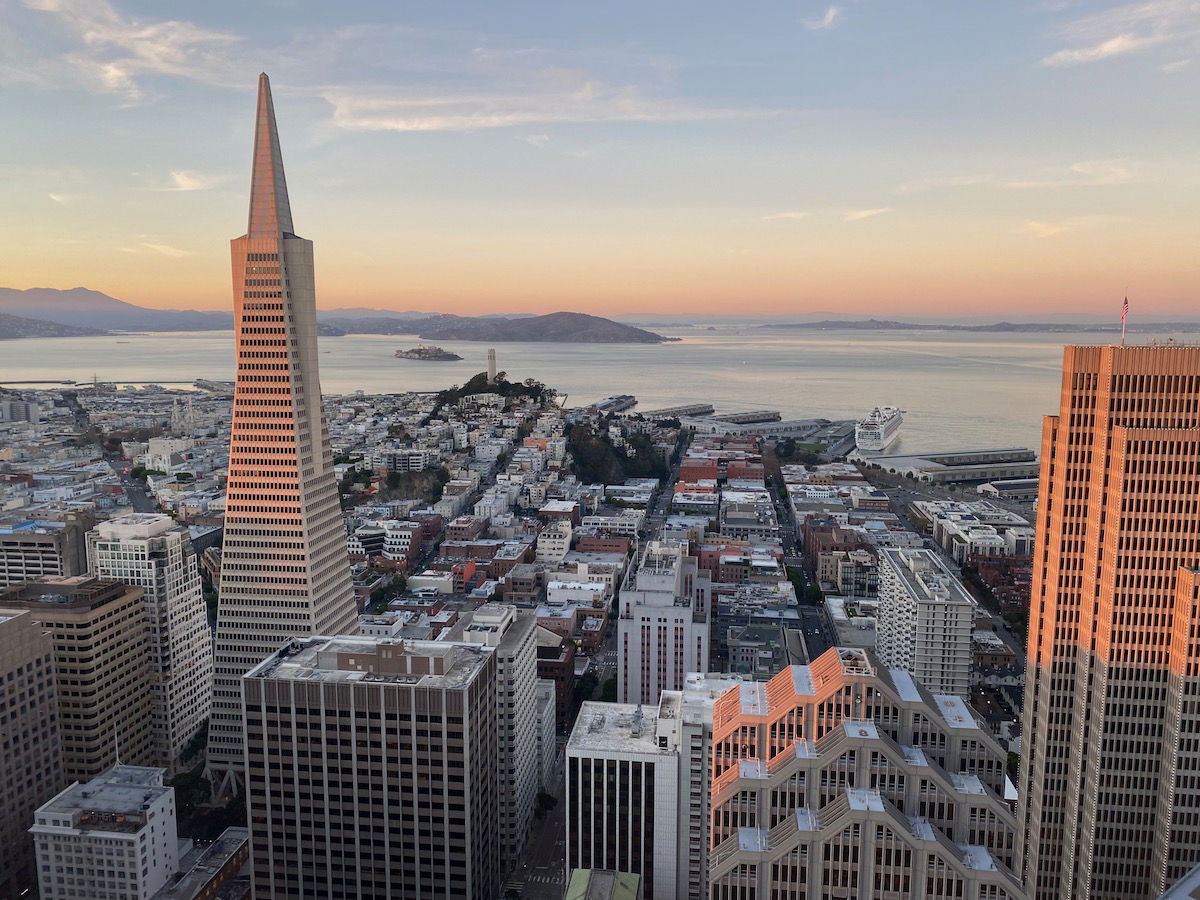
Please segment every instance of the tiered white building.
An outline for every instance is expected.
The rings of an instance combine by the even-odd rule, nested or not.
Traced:
[[[212,701],[213,681],[213,647],[199,570],[187,529],[163,514],[131,513],[100,524],[87,535],[89,567],[94,574],[119,580],[144,590],[146,649],[149,660],[150,693],[153,712],[152,728],[155,763],[173,773],[183,765],[187,746],[208,719]]]

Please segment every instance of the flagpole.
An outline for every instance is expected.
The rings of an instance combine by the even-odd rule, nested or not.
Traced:
[[[1123,348],[1125,346],[1126,328],[1125,317],[1122,315],[1121,326],[1122,324],[1121,341],[1120,343]]]

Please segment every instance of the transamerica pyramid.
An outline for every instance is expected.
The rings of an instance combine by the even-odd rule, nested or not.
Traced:
[[[244,774],[240,677],[293,637],[356,633],[357,611],[350,576],[348,555],[319,384],[313,253],[313,243],[294,234],[269,81],[264,73],[259,78],[248,233],[231,241],[236,352],[236,368],[215,646],[215,690],[208,741],[208,771],[218,800],[240,790]]]

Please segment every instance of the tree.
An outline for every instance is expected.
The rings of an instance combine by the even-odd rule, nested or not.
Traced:
[[[618,688],[617,677],[614,675],[606,679],[601,688],[600,700],[604,702],[616,702],[617,698]]]
[[[823,594],[820,587],[816,585],[810,584],[805,588],[805,598],[808,603],[815,604],[819,604],[823,598]]]

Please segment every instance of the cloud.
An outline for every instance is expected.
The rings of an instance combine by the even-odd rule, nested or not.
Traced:
[[[204,28],[185,21],[147,21],[125,16],[105,0],[23,0],[24,6],[50,15],[76,39],[78,46],[63,57],[89,87],[102,92],[120,94],[130,103],[142,102],[145,95],[140,78],[146,75],[172,75],[220,85],[231,84],[230,70],[237,67],[231,51],[243,40],[237,35]]]
[[[1142,180],[1138,165],[1125,160],[1086,160],[1069,165],[1064,176],[1039,179],[1002,178],[992,175],[934,176],[901,183],[894,189],[895,193],[903,195],[960,187],[983,186],[1015,190],[1110,186],[1127,184]]]
[[[782,211],[776,213],[770,214],[763,217],[763,221],[797,220],[801,220],[809,217],[811,213],[804,211]]]
[[[988,175],[966,175],[962,176],[938,176],[920,179],[902,183],[895,188],[895,194],[911,194],[946,188],[961,187],[992,183],[996,182],[994,176]]]
[[[550,140],[550,135],[543,133],[538,133],[534,134],[530,134],[523,137],[522,140],[531,145],[537,147],[545,146]]]
[[[528,91],[426,95],[375,90],[363,92],[342,88],[325,90],[321,95],[333,108],[333,124],[344,129],[371,131],[460,131],[564,123],[642,122],[646,123],[721,120],[779,115],[777,110],[713,108],[645,96],[636,86],[611,86],[591,77],[566,84],[544,84]]]
[[[1191,61],[1190,59],[1180,59],[1160,65],[1160,70],[1165,73],[1171,74],[1179,72],[1188,67]]]
[[[1181,46],[1197,46],[1200,42],[1200,4],[1194,0],[1139,0],[1131,3],[1123,3],[1106,10],[1071,21],[1062,31],[1067,46],[1041,59],[1043,65],[1059,67],[1094,63],[1143,51],[1154,47]]]
[[[841,18],[841,9],[835,5],[830,5],[821,17],[814,19],[806,19],[803,23],[805,28],[811,31],[827,30],[837,24]]]
[[[1055,221],[1026,220],[1020,228],[1018,232],[1028,236],[1041,239],[1052,237],[1067,233],[1110,223],[1116,220],[1112,216],[1093,215],[1072,217]]]
[[[191,170],[173,170],[170,174],[169,184],[156,190],[167,191],[186,192],[208,190],[220,183],[220,177]]]
[[[145,241],[141,241],[134,247],[126,247],[120,248],[122,252],[129,253],[138,253],[147,251],[170,258],[175,259],[186,257],[192,255],[191,251],[187,251],[170,245],[156,242]]]
[[[56,203],[65,205],[70,202],[68,196],[60,193],[52,192],[47,195],[49,199]]]
[[[847,211],[843,216],[843,221],[847,223],[857,222],[878,216],[890,213],[895,210],[890,207],[865,209]]]

